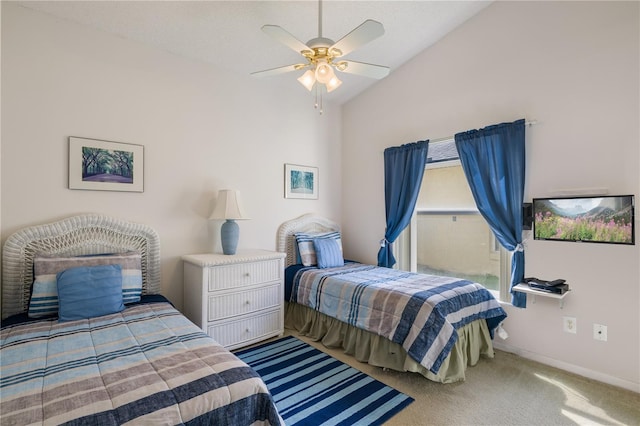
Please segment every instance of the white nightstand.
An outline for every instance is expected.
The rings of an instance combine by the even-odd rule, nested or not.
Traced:
[[[262,250],[244,250],[234,255],[212,254],[183,255],[184,267],[184,315],[222,345],[229,349],[241,347],[278,335],[282,335],[284,331],[284,263],[285,253]]]

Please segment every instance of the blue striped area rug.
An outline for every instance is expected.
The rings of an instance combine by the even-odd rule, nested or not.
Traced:
[[[287,425],[380,425],[411,403],[412,398],[339,361],[292,336],[289,336],[279,340],[234,353],[259,373],[272,394],[280,414]]]

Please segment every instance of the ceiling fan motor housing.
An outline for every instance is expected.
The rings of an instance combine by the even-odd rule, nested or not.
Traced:
[[[310,40],[306,43],[308,47],[312,48],[323,47],[328,48],[336,43],[332,40],[327,38],[322,37],[318,37]]]

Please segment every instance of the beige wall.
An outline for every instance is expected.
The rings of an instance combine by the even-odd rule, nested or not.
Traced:
[[[351,257],[374,263],[384,228],[383,149],[418,140],[444,138],[463,131],[522,118],[539,122],[526,130],[527,154],[525,200],[565,190],[606,187],[612,193],[640,195],[640,83],[639,2],[535,2],[496,2],[354,100],[343,107],[343,221],[345,250]],[[510,339],[496,343],[513,352],[600,380],[640,391],[640,244],[625,246],[535,241],[526,232],[526,274],[546,278],[565,278],[573,290],[566,298],[563,310],[556,301],[539,298],[523,310],[506,305],[509,316],[505,323]],[[593,323],[608,325],[608,342],[593,340]],[[577,318],[577,335],[562,332],[563,315]]]
[[[429,265],[430,268],[458,273],[500,275],[500,253],[493,250],[493,234],[484,220],[479,214],[418,214],[417,219],[417,265]],[[419,196],[416,205],[417,210],[457,209],[462,210],[477,209],[461,165],[457,165],[429,167],[425,171]]]
[[[441,167],[427,168],[423,177],[420,194],[416,204],[416,208],[447,208],[470,209],[476,209],[475,203],[462,167],[459,164],[447,167]]]
[[[161,236],[162,292],[180,308],[182,304],[182,254],[219,251],[219,222],[208,221],[218,189],[240,189],[249,220],[240,222],[240,247],[274,249],[278,224],[312,210],[340,221],[341,172],[340,107],[326,106],[322,117],[313,109],[311,96],[293,79],[264,81],[228,72],[23,8],[11,2],[2,2],[2,180],[1,195],[2,241],[13,232],[25,226],[44,223],[78,213],[99,212],[153,226]],[[67,190],[68,136],[76,136],[145,145],[145,193]],[[319,167],[319,200],[283,199],[284,162]]]
[[[418,251],[417,260],[417,265],[426,265],[433,269],[467,274],[492,275],[498,277],[500,273],[500,260],[499,253],[493,250],[493,235],[481,215],[459,214],[445,214],[429,215],[419,214],[417,218],[417,247]]]

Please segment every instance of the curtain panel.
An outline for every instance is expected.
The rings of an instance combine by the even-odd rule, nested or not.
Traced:
[[[426,165],[429,140],[387,148],[384,152],[385,192],[386,229],[384,238],[381,242],[378,254],[378,266],[392,267],[396,262],[391,245],[410,222],[415,207]]]
[[[524,280],[525,257],[522,242],[522,208],[524,193],[525,169],[525,120],[521,119],[511,123],[503,123],[461,133],[455,135],[455,141],[463,169],[478,209],[491,228],[500,244],[513,253],[512,262],[512,270],[510,286],[512,297],[512,304],[517,307],[526,307],[526,294],[513,291],[513,287]]]

